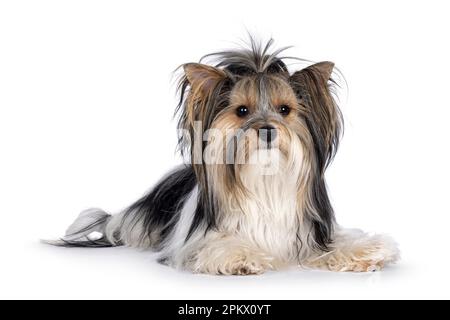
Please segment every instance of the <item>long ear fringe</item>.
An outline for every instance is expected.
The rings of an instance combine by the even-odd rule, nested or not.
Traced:
[[[179,149],[184,157],[189,157],[192,164],[192,168],[199,188],[199,205],[194,216],[194,221],[188,235],[190,237],[202,221],[206,222],[207,229],[214,228],[216,223],[217,202],[209,184],[209,180],[207,176],[207,171],[204,162],[196,163],[196,155],[202,156],[204,152],[205,143],[197,145],[198,141],[197,136],[203,137],[204,132],[210,127],[218,111],[225,106],[228,101],[228,96],[230,89],[229,85],[232,80],[226,71],[208,65],[193,63],[183,65],[184,73],[180,78],[178,84],[178,89],[180,97],[179,103],[176,111],[178,115],[178,128],[182,130],[179,136]]]
[[[333,159],[338,147],[342,133],[343,125],[343,119],[342,114],[333,96],[335,83],[331,77],[333,64],[328,62],[324,62],[309,67],[295,73],[289,78],[292,86],[295,90],[301,102],[305,107],[307,111],[306,116],[306,121],[314,141],[318,163],[322,173]]]

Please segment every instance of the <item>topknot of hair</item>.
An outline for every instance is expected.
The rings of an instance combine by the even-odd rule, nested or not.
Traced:
[[[248,48],[242,48],[218,52],[206,55],[200,61],[212,60],[215,67],[222,68],[234,76],[245,76],[259,74],[288,73],[288,69],[282,58],[278,55],[289,47],[280,48],[279,50],[270,51],[274,41],[271,38],[267,43],[263,44],[252,37],[250,37],[249,45]]]

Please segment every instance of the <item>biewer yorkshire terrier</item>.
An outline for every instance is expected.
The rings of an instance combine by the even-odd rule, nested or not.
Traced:
[[[97,247],[124,246],[159,251],[159,261],[168,265],[198,273],[233,275],[257,274],[293,265],[308,268],[362,272],[379,270],[385,265],[396,261],[400,255],[396,245],[388,236],[368,234],[358,230],[344,229],[337,225],[327,192],[325,180],[325,170],[335,155],[339,142],[343,125],[342,115],[334,97],[334,63],[321,62],[291,73],[285,63],[288,58],[280,56],[285,48],[271,51],[272,39],[265,46],[251,38],[249,47],[206,55],[199,63],[184,63],[178,87],[180,96],[178,108],[179,147],[187,163],[169,173],[146,195],[118,214],[111,215],[99,209],[90,209],[81,213],[62,239],[49,242],[55,245],[74,247]]]

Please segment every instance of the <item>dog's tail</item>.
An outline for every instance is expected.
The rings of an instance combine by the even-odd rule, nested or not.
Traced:
[[[112,217],[111,215],[100,209],[96,208],[91,208],[80,213],[79,217],[68,227],[64,237],[58,240],[43,240],[42,242],[52,245],[67,247],[91,247],[95,248],[104,247],[110,247],[120,245],[119,243],[111,243],[106,236],[106,227]]]

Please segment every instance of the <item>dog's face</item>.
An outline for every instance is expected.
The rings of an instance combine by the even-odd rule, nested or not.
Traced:
[[[272,64],[279,67],[268,68],[265,72],[255,72],[241,67],[237,73],[232,65],[222,69],[200,64],[185,64],[186,83],[191,87],[185,106],[183,126],[196,136],[203,140],[201,148],[191,142],[191,152],[202,153],[193,157],[209,165],[235,164],[234,169],[240,168],[244,165],[252,163],[254,153],[264,151],[276,154],[275,149],[285,161],[291,162],[306,152],[309,157],[313,157],[317,146],[323,149],[323,157],[325,161],[332,153],[335,132],[338,128],[338,115],[327,85],[334,65],[328,62],[317,64],[290,75],[281,60],[275,58]]]
[[[246,133],[253,132],[247,135],[256,148],[275,148],[281,145],[288,140],[288,131],[298,132],[301,136],[302,126],[304,130],[304,122],[302,125],[302,111],[304,114],[304,109],[301,105],[286,78],[278,75],[255,75],[242,78],[235,84],[230,93],[228,106],[219,112],[212,125],[214,127],[222,130],[225,128]],[[254,138],[258,138],[256,142]]]

